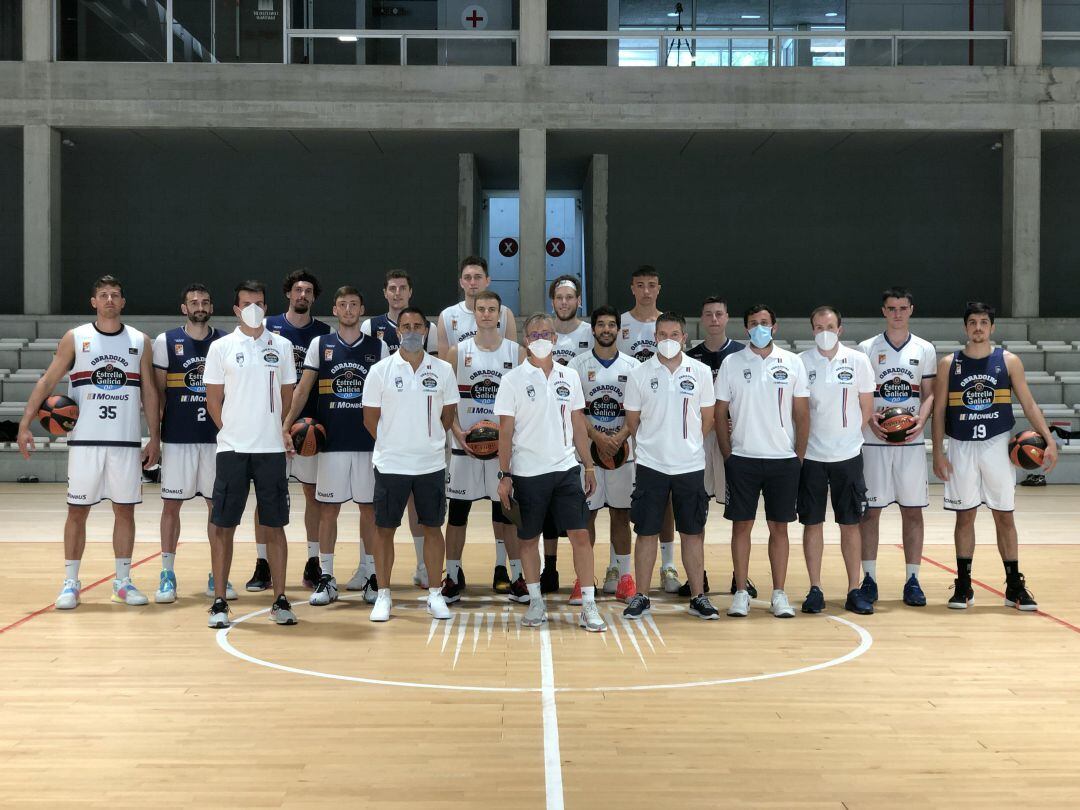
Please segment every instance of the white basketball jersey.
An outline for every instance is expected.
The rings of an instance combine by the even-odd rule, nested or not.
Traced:
[[[553,359],[563,365],[568,365],[573,358],[592,349],[594,342],[590,322],[582,322],[574,331],[566,334],[558,334],[556,344],[552,353]]]
[[[590,351],[573,358],[568,367],[578,374],[585,399],[585,415],[596,430],[612,435],[623,427],[625,420],[624,399],[630,373],[640,364],[631,356],[620,352],[612,363],[606,367],[598,358]]]
[[[443,310],[440,317],[443,323],[447,336],[449,345],[452,347],[467,339],[476,336],[477,328],[474,312],[466,308],[464,301],[458,303]],[[508,309],[505,305],[501,307],[498,326],[499,334],[505,337],[509,313]]]
[[[917,416],[923,395],[923,381],[936,376],[937,357],[935,348],[931,343],[912,334],[906,342],[899,346],[893,346],[882,332],[860,343],[859,347],[869,358],[875,376],[874,409],[879,411],[891,407],[901,407]],[[865,443],[871,445],[897,447],[881,441],[867,428],[862,429]],[[932,393],[931,387],[926,393]]]
[[[98,445],[139,447],[141,443],[141,358],[145,347],[146,335],[126,325],[117,334],[106,334],[99,331],[92,322],[73,329],[75,359],[70,374],[70,396],[79,405],[79,416],[75,427],[69,435],[68,445]]]
[[[499,421],[494,416],[494,403],[503,375],[518,365],[520,347],[518,343],[504,339],[495,351],[486,351],[477,347],[474,338],[468,338],[457,345],[456,374],[460,399],[457,406],[459,425],[466,434],[478,422],[484,420]],[[456,450],[461,448],[452,436],[452,445]]]
[[[656,326],[655,321],[639,321],[632,316],[630,312],[622,313],[617,344],[618,348],[621,353],[630,355],[640,362],[647,360],[656,352],[655,330]]]

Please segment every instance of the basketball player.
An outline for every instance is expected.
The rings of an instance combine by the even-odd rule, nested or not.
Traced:
[[[397,318],[404,309],[410,306],[413,289],[410,275],[405,270],[395,269],[387,272],[384,280],[383,293],[388,305],[388,312],[363,321],[361,328],[365,334],[372,335],[385,343],[391,353],[397,351],[400,341],[397,330]],[[417,520],[414,502],[410,499],[408,510],[408,519],[416,557],[416,568],[413,575],[413,584],[426,590],[430,584],[424,561],[424,534]],[[359,568],[347,585],[348,590],[361,590],[367,583],[367,573]],[[429,324],[426,346],[428,354],[436,355],[438,346],[435,324]]]
[[[875,373],[875,412],[864,431],[863,455],[868,507],[862,519],[861,535],[864,576],[862,587],[865,596],[872,604],[878,598],[876,565],[881,511],[896,502],[901,512],[902,536],[906,565],[903,604],[918,607],[925,606],[926,600],[918,579],[924,534],[922,510],[929,504],[923,428],[933,409],[933,379],[936,373],[936,351],[931,343],[910,333],[909,322],[913,309],[913,294],[905,288],[893,287],[882,293],[882,312],[886,320],[885,332],[862,342],[859,348],[868,356]],[[881,411],[892,407],[903,407],[918,419],[908,433],[908,441],[900,444],[887,442],[879,424]]]
[[[303,372],[284,423],[286,448],[292,450],[288,429],[299,417],[317,383],[316,419],[326,432],[325,446],[317,455],[316,498],[319,504],[320,580],[309,601],[312,605],[327,605],[338,599],[338,585],[333,571],[340,507],[351,499],[359,507],[361,559],[368,576],[365,598],[374,603],[377,588],[373,560],[366,547],[375,545],[373,452],[374,442],[364,426],[362,403],[364,384],[372,366],[390,353],[385,343],[360,331],[359,324],[364,308],[362,295],[355,287],[342,286],[334,294],[333,313],[339,324],[338,332],[314,337],[308,349]]]
[[[651,266],[643,265],[632,273],[630,288],[636,303],[632,309],[622,314],[620,321],[620,333],[617,345],[620,352],[633,356],[640,362],[644,362],[655,354],[656,346],[655,332],[656,320],[660,313],[657,303],[661,289],[661,283],[658,271]],[[662,589],[668,593],[678,593],[680,586],[677,571],[674,564],[674,528],[672,508],[669,503],[666,509],[660,533],[661,565],[660,575]]]
[[[634,465],[629,429],[626,425],[624,404],[629,375],[639,364],[634,358],[618,351],[616,343],[619,332],[619,314],[612,306],[597,307],[591,314],[592,335],[595,341],[594,348],[573,358],[568,366],[578,374],[584,395],[588,437],[602,462],[612,459],[622,448],[627,458],[619,467],[610,470],[602,463],[595,465],[596,488],[588,498],[590,542],[595,545],[595,520],[599,509],[608,508],[610,525],[610,559],[603,586],[604,591],[625,602],[637,591],[631,569],[630,510],[634,476]],[[596,461],[591,455],[585,462]]]
[[[830,494],[835,521],[839,527],[842,554],[848,577],[846,609],[859,614],[873,614],[873,607],[859,588],[859,568],[861,549],[859,523],[866,506],[866,489],[861,451],[863,440],[862,430],[873,412],[874,373],[865,354],[839,343],[843,332],[841,315],[833,306],[820,306],[811,313],[810,320],[816,346],[798,355],[806,368],[810,398],[810,432],[800,478],[797,512],[803,527],[803,550],[811,586],[801,608],[803,613],[820,613],[826,605],[821,587],[821,567],[826,500]]]
[[[132,606],[145,605],[149,600],[131,583],[130,572],[135,536],[134,505],[141,502],[141,470],[156,463],[160,454],[158,393],[153,381],[152,348],[149,337],[120,321],[126,303],[121,282],[109,274],[94,281],[90,303],[96,314],[96,320],[67,331],[61,339],[52,362],[31,393],[19,425],[17,442],[24,459],[36,448],[30,426],[42,404],[66,374],[70,374],[70,396],[79,406],[78,422],[68,436],[68,510],[64,529],[65,577],[54,607],[61,610],[74,609],[80,601],[79,569],[85,546],[86,523],[91,507],[105,498],[112,501],[115,573],[111,601]],[[140,408],[145,416],[150,438],[145,447],[141,446]]]
[[[445,361],[424,352],[428,323],[421,309],[409,306],[398,315],[398,330],[401,341],[399,350],[372,366],[363,391],[364,426],[375,439],[373,457],[375,478],[374,495],[377,541],[375,557],[379,590],[369,618],[373,622],[389,621],[392,605],[390,585],[394,556],[394,530],[399,526],[410,496],[415,500],[418,518],[424,532],[426,569],[431,573],[443,570],[445,544],[441,528],[446,514],[446,432],[452,423],[459,397],[452,367]],[[435,619],[449,619],[451,615],[438,585],[432,585],[427,598],[427,610]]]
[[[450,348],[446,360],[455,371],[459,399],[451,428],[451,454],[446,486],[449,505],[446,535],[446,572],[442,593],[448,604],[458,601],[465,586],[465,580],[461,565],[469,513],[474,501],[486,498],[491,501],[491,519],[495,537],[502,540],[509,558],[510,573],[497,563],[495,585],[503,578],[511,580],[510,600],[527,603],[528,595],[522,575],[519,544],[513,524],[503,515],[498,496],[498,458],[483,460],[475,456],[466,439],[468,431],[481,420],[494,420],[493,407],[502,376],[525,360],[525,351],[520,345],[499,335],[498,325],[502,304],[497,293],[486,289],[476,295],[473,305],[478,334]]]
[[[718,442],[725,461],[725,517],[732,522],[732,551],[737,589],[727,615],[739,617],[748,616],[750,597],[746,584],[751,546],[751,533],[756,517],[759,498],[763,494],[769,534],[769,553],[773,586],[770,609],[776,618],[790,618],[795,615],[784,590],[789,556],[788,523],[795,520],[801,461],[805,457],[810,419],[806,369],[799,357],[772,342],[777,328],[775,313],[767,304],[755,304],[744,312],[744,325],[751,344],[747,350],[730,355],[721,366],[715,382],[716,401],[715,418]],[[727,428],[729,417],[732,425],[730,435]]]
[[[282,417],[290,408],[296,376],[290,341],[265,328],[266,302],[265,284],[248,280],[236,286],[233,310],[240,323],[236,330],[209,345],[204,373],[207,410],[218,429],[215,477],[211,521],[218,530],[211,533],[211,553],[215,590],[208,626],[218,629],[229,626],[226,587],[231,566],[235,531],[242,518],[252,481],[256,492],[258,520],[267,543],[269,573],[275,597],[269,616],[278,625],[293,625],[298,621],[284,592],[287,563],[287,548],[285,530],[289,515],[289,493]]]
[[[967,342],[961,351],[943,357],[937,367],[932,428],[934,473],[945,483],[944,507],[956,513],[954,534],[958,574],[948,608],[965,609],[975,601],[970,579],[975,543],[974,521],[980,504],[988,506],[994,519],[998,548],[1006,572],[1005,605],[1024,611],[1036,611],[1037,605],[1018,566],[1018,540],[1014,517],[1015,476],[1008,457],[1009,434],[1015,423],[1011,405],[1014,391],[1032,428],[1046,441],[1044,468],[1048,474],[1057,463],[1057,445],[1027,385],[1022,361],[1015,355],[991,344],[995,323],[995,308],[980,302],[968,302],[963,316]],[[945,435],[949,437],[948,449],[943,448]]]
[[[529,359],[503,376],[493,411],[499,416],[499,497],[504,510],[511,509],[511,498],[515,498],[522,518],[518,530],[529,605],[521,624],[530,628],[546,622],[546,608],[540,585],[539,537],[547,514],[553,512],[558,529],[566,532],[572,548],[578,581],[590,584],[581,586],[582,604],[578,625],[593,633],[607,630],[596,606],[593,582],[594,561],[588,533],[586,499],[595,489],[595,471],[590,461],[585,462],[583,492],[582,471],[574,451],[583,459],[590,459],[582,390],[577,374],[554,362],[551,356],[557,336],[553,317],[542,312],[528,317],[523,328]]]
[[[703,302],[700,322],[707,335],[703,341],[686,351],[686,355],[703,363],[711,369],[714,384],[721,364],[726,357],[745,348],[745,344],[732,340],[725,335],[729,317],[727,301],[723,298],[710,295]],[[724,505],[724,463],[714,431],[705,437],[706,460],[705,477],[705,488],[711,499],[715,497],[718,503]],[[679,588],[678,595],[686,597],[692,596],[690,584],[688,580]],[[752,599],[757,597],[756,587],[748,578],[747,590]],[[705,594],[711,592],[706,571],[702,580]],[[729,593],[734,594],[736,590],[735,578],[733,573]]]
[[[268,330],[287,339],[292,345],[296,379],[301,376],[308,347],[316,336],[330,334],[331,328],[326,324],[311,317],[311,310],[322,289],[316,277],[304,268],[292,272],[283,280],[282,289],[289,306],[285,313],[267,317],[265,326]],[[317,457],[289,456],[287,460],[288,475],[301,483],[305,499],[304,519],[307,543],[307,560],[303,575],[303,585],[308,588],[316,588],[321,576],[318,563],[320,508],[315,496],[316,491]],[[258,557],[255,572],[246,585],[248,591],[264,591],[270,584],[267,578],[266,545],[256,512],[255,531]],[[311,397],[300,414],[300,418],[315,418],[316,400]]]
[[[203,374],[207,352],[212,342],[224,336],[225,332],[207,325],[214,311],[211,296],[205,285],[195,282],[182,292],[181,313],[187,317],[184,325],[158,335],[153,344],[153,361],[156,385],[163,408],[161,427],[161,484],[162,512],[160,522],[162,567],[155,603],[175,603],[177,585],[174,566],[180,531],[180,511],[184,502],[200,496],[205,499],[208,508],[207,537],[215,530],[209,519],[216,464],[216,427],[207,412]],[[207,595],[214,596],[214,586],[212,573],[207,586]],[[226,593],[227,599],[236,599],[236,592],[227,584]]]

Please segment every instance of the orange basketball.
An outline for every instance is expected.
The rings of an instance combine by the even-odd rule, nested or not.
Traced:
[[[498,454],[499,425],[486,419],[476,423],[467,433],[465,439],[469,448],[477,458],[484,460],[495,458]]]
[[[1016,466],[1026,470],[1032,470],[1040,468],[1044,461],[1044,455],[1047,445],[1043,437],[1031,430],[1018,432],[1010,441],[1008,447],[1010,460]]]
[[[892,407],[883,411],[881,415],[880,427],[885,435],[886,441],[893,443],[904,443],[907,439],[907,432],[917,424],[917,418],[903,407]]]
[[[53,395],[46,398],[38,410],[38,418],[41,425],[52,435],[65,435],[74,428],[79,415],[78,405],[69,397],[61,395]]]
[[[305,417],[296,421],[290,429],[290,433],[296,453],[301,456],[308,457],[313,456],[322,450],[325,444],[326,436],[324,427],[313,419]]]
[[[617,469],[625,463],[628,454],[625,440],[616,452],[612,457],[606,459],[601,456],[595,443],[590,443],[590,453],[593,460],[596,464],[606,469],[611,470]]]

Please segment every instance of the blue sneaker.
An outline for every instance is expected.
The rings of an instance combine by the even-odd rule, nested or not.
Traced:
[[[903,603],[909,606],[922,607],[927,604],[925,595],[920,585],[916,576],[911,575],[905,585],[903,592]]]
[[[213,574],[211,572],[208,576],[208,580],[206,592],[206,596],[213,598],[215,595],[215,582]],[[238,598],[236,591],[235,591],[231,582],[227,582],[226,589],[226,599],[230,601],[235,600]]]
[[[801,610],[804,613],[814,614],[821,613],[825,607],[825,600],[822,590],[816,586],[811,587],[802,605]]]
[[[873,605],[878,599],[878,587],[876,581],[868,574],[866,574],[861,584],[860,589],[864,599]]]
[[[177,595],[177,583],[174,571],[162,570],[160,574],[159,585],[154,598],[155,603],[162,604],[172,603],[176,601]]]
[[[854,589],[849,591],[845,605],[846,610],[862,615],[869,615],[874,613],[874,609],[872,603],[865,598],[864,592],[860,589]]]

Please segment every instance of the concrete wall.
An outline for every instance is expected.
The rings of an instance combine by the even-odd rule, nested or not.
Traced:
[[[1080,242],[1077,238],[1077,229],[1080,222],[1080,197],[1076,194],[1080,184],[1080,137],[1063,135],[1045,139],[1042,168],[1041,287],[1041,314],[1048,317],[1075,315],[1080,309]]]
[[[3,279],[4,294],[0,296],[0,313],[4,314],[22,312],[23,277],[22,270],[23,255],[22,246],[23,240],[22,135],[19,129],[0,129],[0,279]]]

